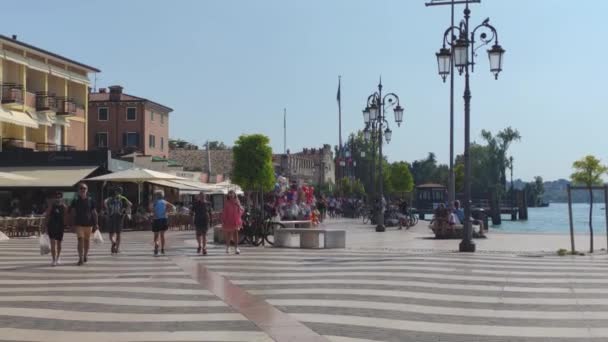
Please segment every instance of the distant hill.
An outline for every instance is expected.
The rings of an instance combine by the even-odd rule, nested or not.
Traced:
[[[571,182],[565,179],[560,179],[553,181],[547,181],[543,183],[545,192],[542,197],[544,202],[567,202],[567,186]],[[572,203],[588,203],[588,193],[582,190],[572,191]],[[604,197],[603,190],[594,191],[594,201],[595,203],[604,201]],[[517,189],[524,189],[526,182],[519,179],[513,181],[514,187]]]

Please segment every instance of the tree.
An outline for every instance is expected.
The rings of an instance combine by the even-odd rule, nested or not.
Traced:
[[[229,148],[222,142],[218,141],[217,141],[210,141],[209,140],[208,145],[209,150],[224,150]]]
[[[589,215],[590,245],[590,253],[593,253],[594,249],[592,217],[593,209],[593,191],[592,187],[603,183],[602,176],[608,171],[608,167],[601,164],[599,159],[591,155],[588,155],[583,158],[574,162],[573,165],[574,172],[571,176],[571,179],[574,184],[582,185],[588,188],[589,192],[589,198],[590,202]]]
[[[272,150],[269,145],[270,139],[264,135],[256,134],[250,135],[241,135],[234,144],[233,153],[233,158],[234,162],[233,173],[234,182],[239,185],[244,189],[250,191],[261,191],[266,192],[272,190],[275,182],[274,171],[272,163]]]
[[[544,185],[543,178],[540,176],[535,176],[534,179],[534,190],[537,201],[536,205],[539,206],[542,204],[542,197],[544,193]]]
[[[391,186],[393,191],[400,193],[411,192],[413,189],[414,183],[412,175],[410,171],[409,166],[406,162],[401,161],[392,163],[389,168]]]

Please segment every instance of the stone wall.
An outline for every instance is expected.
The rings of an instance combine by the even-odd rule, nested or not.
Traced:
[[[178,148],[169,150],[169,159],[176,161],[182,165],[186,171],[198,171],[207,172],[208,167],[206,150],[196,150],[180,149]],[[233,162],[233,153],[232,149],[228,149],[224,150],[213,150],[209,151],[211,163],[211,175],[224,175],[226,179],[232,174]]]

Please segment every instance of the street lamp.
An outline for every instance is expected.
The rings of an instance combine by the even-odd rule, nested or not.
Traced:
[[[448,51],[451,55],[451,59],[461,75],[464,71],[465,77],[464,104],[465,124],[464,158],[465,164],[464,187],[465,196],[464,203],[464,231],[463,238],[459,246],[460,252],[475,252],[475,245],[472,240],[471,211],[471,178],[470,143],[470,107],[471,99],[469,65],[474,72],[476,50],[494,41],[494,44],[488,53],[490,68],[496,79],[502,70],[502,64],[505,51],[499,44],[497,31],[489,22],[489,17],[471,31],[469,29],[470,10],[467,1],[464,11],[464,19],[459,26],[451,26],[445,31],[443,39],[443,46],[436,55],[438,63],[439,73],[443,80],[450,74],[450,67],[446,68],[448,61]],[[475,40],[478,29],[481,45],[475,48]],[[458,38],[454,42],[453,37],[458,33]],[[451,50],[445,46],[451,46]]]
[[[383,96],[382,91],[383,86],[380,79],[378,86],[378,91],[370,95],[367,100],[367,105],[364,113],[369,111],[369,122],[366,121],[366,128],[364,131],[365,139],[377,139],[379,155],[378,176],[378,191],[377,198],[379,210],[377,210],[377,221],[376,232],[385,232],[384,219],[384,205],[382,205],[384,201],[383,186],[383,154],[382,150],[383,142],[383,133],[387,144],[391,141],[392,135],[386,116],[386,111],[387,107],[393,107],[395,117],[395,121],[399,126],[403,120],[403,115],[404,109],[400,106],[399,97],[393,93],[389,93]],[[375,129],[376,135],[372,136],[371,131]],[[372,176],[372,183],[376,181]]]
[[[366,107],[362,112],[363,114],[364,122],[367,126],[369,124],[370,118],[370,113],[369,108]]]

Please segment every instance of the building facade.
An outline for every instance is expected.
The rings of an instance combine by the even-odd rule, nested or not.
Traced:
[[[170,149],[169,159],[183,165],[184,171],[199,172],[203,173],[199,180],[203,182],[217,183],[229,179],[232,173],[233,167],[233,153],[232,149],[214,150],[199,150],[179,148]]]
[[[0,35],[0,74],[1,86],[0,125],[1,151],[18,150],[41,151],[87,150],[88,99],[89,73],[101,71],[100,70],[17,40],[16,36],[8,37]]]
[[[302,152],[282,154],[273,155],[273,163],[275,166],[275,171],[279,174],[284,176],[291,180],[313,185],[335,184],[335,170],[333,158],[333,153],[330,145],[326,144],[321,148],[304,148]]]
[[[121,155],[136,152],[146,155],[166,158],[169,154],[169,114],[173,109],[147,99],[123,93],[123,88],[117,85],[110,86],[108,90],[102,88],[95,92],[89,94],[89,108],[90,118],[88,128],[88,149],[109,149],[112,153]]]

